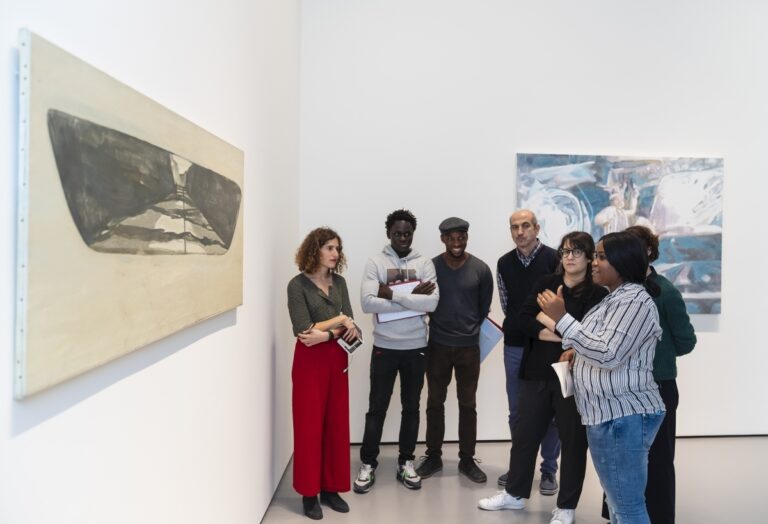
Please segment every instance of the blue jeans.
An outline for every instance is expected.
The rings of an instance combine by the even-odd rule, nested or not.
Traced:
[[[664,412],[650,415],[633,415],[622,417],[600,424],[587,426],[587,438],[594,466],[606,495],[612,524],[650,524],[645,502],[645,492],[647,480],[648,453],[664,417]]]
[[[510,435],[514,434],[514,428],[518,418],[519,373],[523,354],[523,348],[519,346],[512,346],[504,345],[504,360],[509,411],[509,419]],[[557,459],[560,453],[560,444],[559,437],[555,423],[551,422],[541,442],[541,454],[543,459],[540,468],[540,472],[555,474],[558,468]]]

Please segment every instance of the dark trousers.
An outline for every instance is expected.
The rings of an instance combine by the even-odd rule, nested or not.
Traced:
[[[645,493],[647,510],[652,524],[673,524],[675,520],[675,497],[676,487],[674,462],[676,435],[676,412],[679,401],[679,393],[675,379],[657,382],[660,394],[665,405],[666,414],[653,443],[649,451],[648,462],[648,479]],[[603,496],[603,517],[608,518],[608,507]]]
[[[428,386],[428,394],[426,414],[427,423],[426,434],[427,455],[441,456],[445,430],[445,412],[444,405],[452,374],[455,369],[457,395],[459,406],[459,458],[474,458],[477,429],[476,394],[480,370],[480,354],[478,346],[468,347],[448,347],[430,341],[428,348],[426,374]]]
[[[524,498],[530,498],[531,490],[539,447],[554,416],[559,433],[561,446],[560,487],[557,500],[557,508],[576,509],[580,497],[585,475],[587,459],[587,443],[586,430],[582,423],[576,407],[574,397],[563,398],[558,380],[539,381],[529,380],[520,380],[518,418],[513,433],[513,443],[510,455],[509,475],[505,489],[511,495]]]
[[[672,524],[675,520],[675,471],[674,464],[676,429],[676,412],[679,401],[679,395],[676,380],[657,381],[660,393],[665,405],[666,413],[664,420],[649,451],[648,464],[648,481],[646,491],[646,504],[650,519],[653,524]]]
[[[400,374],[401,419],[399,437],[399,465],[415,458],[414,453],[418,433],[420,416],[419,405],[421,393],[423,387],[426,362],[426,348],[407,350],[395,350],[381,348],[374,346],[371,354],[369,408],[366,417],[363,441],[360,451],[361,461],[376,468],[384,422],[397,375]]]

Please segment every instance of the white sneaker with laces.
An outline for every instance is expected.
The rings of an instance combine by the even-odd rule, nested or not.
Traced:
[[[357,477],[354,482],[353,487],[354,492],[362,494],[363,493],[367,493],[372,487],[375,481],[375,470],[371,465],[363,463],[360,467]]]
[[[573,524],[575,521],[575,509],[567,509],[557,508],[552,512],[553,516],[549,524]]]
[[[478,507],[483,510],[494,511],[504,509],[523,509],[526,505],[526,499],[510,495],[506,490],[501,490],[491,497],[482,499],[478,503]]]
[[[415,490],[421,488],[421,479],[416,472],[412,460],[408,460],[402,465],[398,465],[396,477],[406,488]]]

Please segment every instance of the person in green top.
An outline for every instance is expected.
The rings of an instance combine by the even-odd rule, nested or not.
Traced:
[[[327,228],[317,228],[309,233],[296,252],[296,263],[301,272],[290,281],[287,288],[288,308],[296,341],[292,371],[292,402],[294,437],[293,484],[295,490],[303,496],[304,515],[316,521],[323,518],[320,502],[339,512],[346,513],[350,508],[338,493],[350,490],[350,457],[348,371],[348,355],[336,341],[340,336],[349,342],[358,336],[357,329],[352,319],[352,310],[345,280],[340,274],[345,265],[341,239],[337,233]]]
[[[658,274],[650,265],[647,278],[655,281],[661,289],[659,296],[653,299],[658,309],[662,338],[657,344],[653,365],[653,374],[666,409],[666,415],[649,451],[648,462],[648,477],[646,491],[646,505],[650,519],[653,524],[672,524],[675,520],[675,472],[674,463],[676,428],[676,411],[679,400],[676,378],[677,373],[676,358],[689,353],[694,349],[697,339],[681,294],[668,279]],[[626,231],[635,235],[645,244],[650,263],[659,258],[659,238],[649,228],[637,225],[629,227]],[[607,507],[603,504],[603,516],[608,518]]]

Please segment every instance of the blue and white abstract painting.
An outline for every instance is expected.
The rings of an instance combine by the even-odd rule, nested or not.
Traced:
[[[658,272],[668,278],[682,293],[691,314],[720,314],[721,305],[722,204],[724,165],[723,158],[648,158],[616,156],[545,154],[517,154],[517,184],[518,208],[530,208],[537,215],[541,228],[540,240],[555,247],[565,233],[576,230],[589,231],[596,240],[604,234],[622,230],[631,225],[643,225],[653,230],[660,237],[660,255],[654,266]]]

